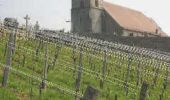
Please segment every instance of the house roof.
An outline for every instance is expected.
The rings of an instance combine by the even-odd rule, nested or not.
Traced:
[[[146,16],[142,13],[138,11],[124,7],[117,5],[106,2],[104,2],[104,9],[118,24],[125,29],[136,31],[143,32],[152,33],[153,35],[156,31],[156,29],[159,29],[159,26],[150,18]]]
[[[165,32],[161,31],[160,34],[161,37],[167,37],[168,36]]]

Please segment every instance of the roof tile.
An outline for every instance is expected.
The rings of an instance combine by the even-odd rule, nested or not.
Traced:
[[[124,7],[117,5],[106,2],[104,2],[104,9],[118,24],[122,27],[129,30],[140,31],[140,32],[155,33],[156,31],[157,28],[158,30],[158,25],[150,18],[149,18],[142,13],[138,11]]]

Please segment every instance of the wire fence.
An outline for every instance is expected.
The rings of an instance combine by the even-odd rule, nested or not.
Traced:
[[[0,64],[3,68],[1,69],[8,69],[16,74],[25,75],[30,81],[24,84],[29,84],[29,87],[25,87],[30,90],[29,94],[29,98],[36,99],[37,93],[39,98],[46,99],[49,95],[53,94],[54,89],[60,92],[59,93],[56,98],[55,95],[53,99],[64,99],[70,100],[74,99],[76,100],[82,98],[86,88],[88,85],[92,85],[100,90],[100,94],[99,98],[103,100],[112,100],[116,97],[126,100],[132,99],[133,100],[139,99],[143,93],[147,93],[146,98],[156,100],[158,97],[161,100],[169,100],[170,98],[167,93],[170,93],[169,84],[170,79],[169,77],[170,69],[169,65],[170,57],[166,52],[159,52],[154,50],[124,45],[119,43],[114,43],[91,38],[78,36],[77,34],[72,33],[50,32],[41,31],[31,34],[27,37],[19,35],[20,31],[25,31],[15,28],[1,27],[0,50]],[[9,76],[9,83],[9,87],[13,87],[10,84],[17,84],[11,81],[14,76]],[[48,92],[45,92],[44,96],[41,95],[44,90],[45,86]],[[25,89],[19,89],[27,93]],[[10,38],[13,32],[13,39]],[[38,83],[34,82],[38,80]],[[142,89],[147,87],[147,89]],[[65,96],[63,98],[63,93]]]

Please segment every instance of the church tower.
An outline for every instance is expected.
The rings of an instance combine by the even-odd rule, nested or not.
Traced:
[[[103,5],[103,0],[72,0],[72,5],[71,16],[72,28],[72,32],[77,32],[81,33],[86,32],[101,33],[102,31],[102,21]]]

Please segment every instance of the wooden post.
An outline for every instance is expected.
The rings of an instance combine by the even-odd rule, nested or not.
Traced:
[[[32,100],[34,95],[34,91],[33,87],[34,83],[34,79],[33,79],[29,77],[30,91],[29,89],[30,93],[30,100]],[[34,53],[32,55],[32,66],[31,64],[32,70],[31,68],[32,72],[32,75],[34,75],[35,68],[36,66],[35,67],[36,59],[35,61],[36,57]]]
[[[145,82],[143,82],[142,87],[140,93],[139,100],[146,100],[147,92],[149,86],[150,85]]]
[[[86,90],[82,99],[80,100],[97,100],[97,99],[99,95],[99,91],[96,89],[90,86],[88,86]]]
[[[76,75],[76,67],[77,69],[76,60],[77,60],[76,53],[76,47],[77,49],[76,44],[74,44],[73,48],[73,52],[72,56],[74,69],[73,72],[73,79]]]
[[[6,56],[8,45],[8,43],[6,43],[5,47],[4,58]]]
[[[136,86],[138,87],[140,83],[140,79],[141,75],[140,77],[141,73],[141,59],[142,59],[140,55],[138,58],[138,60],[137,71],[137,75]]]
[[[90,54],[89,52],[88,56],[89,55],[88,57],[89,59],[88,58],[89,62],[88,60],[89,64],[91,70],[92,68],[92,52],[91,54],[92,49],[89,49]]]
[[[56,66],[56,61],[58,57],[62,47],[62,44],[59,46],[56,45],[56,49],[53,61],[52,62],[52,67],[54,70],[55,64]]]
[[[77,94],[80,90],[81,81],[82,69],[82,65],[83,55],[82,50],[83,52],[83,48],[81,46],[80,51],[79,63],[78,70],[78,75],[76,81],[76,92]],[[75,100],[79,100],[81,98],[77,97],[77,96],[76,94],[75,99]]]
[[[90,69],[93,69],[93,57],[91,56],[95,55],[95,47],[94,49],[90,49],[89,58],[89,63]]]
[[[12,53],[14,54],[15,53],[15,49],[16,45],[15,46],[16,42],[17,34],[17,29],[15,29],[14,32],[14,36],[13,45],[13,49]]]
[[[153,82],[152,86],[156,86],[157,82],[157,81],[159,70],[160,65],[161,67],[160,62],[160,61],[156,63],[156,68],[153,80]]]
[[[3,76],[2,85],[4,88],[7,84],[9,73],[9,67],[11,66],[11,62],[12,58],[11,58],[13,53],[14,47],[14,42],[15,44],[14,40],[16,35],[15,36],[16,32],[15,34],[16,30],[15,32],[16,29],[14,29],[18,27],[18,23],[16,19],[10,18],[5,19],[6,21],[5,26],[8,26],[11,31],[10,35],[9,36],[8,47],[6,61],[6,67],[5,65]]]
[[[104,53],[103,61],[102,74],[102,79],[100,81],[100,88],[103,88],[105,77],[106,72],[106,68],[107,64],[106,66],[107,56],[107,50],[105,48]]]
[[[43,90],[44,88],[45,90],[47,77],[48,71],[48,44],[46,42],[46,44],[45,47],[46,45],[45,52],[45,60],[43,72],[43,76],[42,85],[41,85]]]
[[[125,85],[126,95],[128,95],[128,90],[129,92],[128,87],[128,83],[130,71],[130,66],[132,62],[132,56],[133,55],[129,54],[128,59],[128,64],[127,68],[128,66],[125,78]]]
[[[42,41],[41,37],[37,37],[39,38],[39,43],[36,49],[36,56],[38,56],[39,52],[42,42]]]
[[[163,85],[160,96],[160,100],[163,100],[163,95],[166,89],[167,89],[168,81],[169,69],[170,65],[169,64],[166,66],[166,70],[164,78]]]
[[[115,100],[118,100],[118,97],[116,93],[115,96]]]

